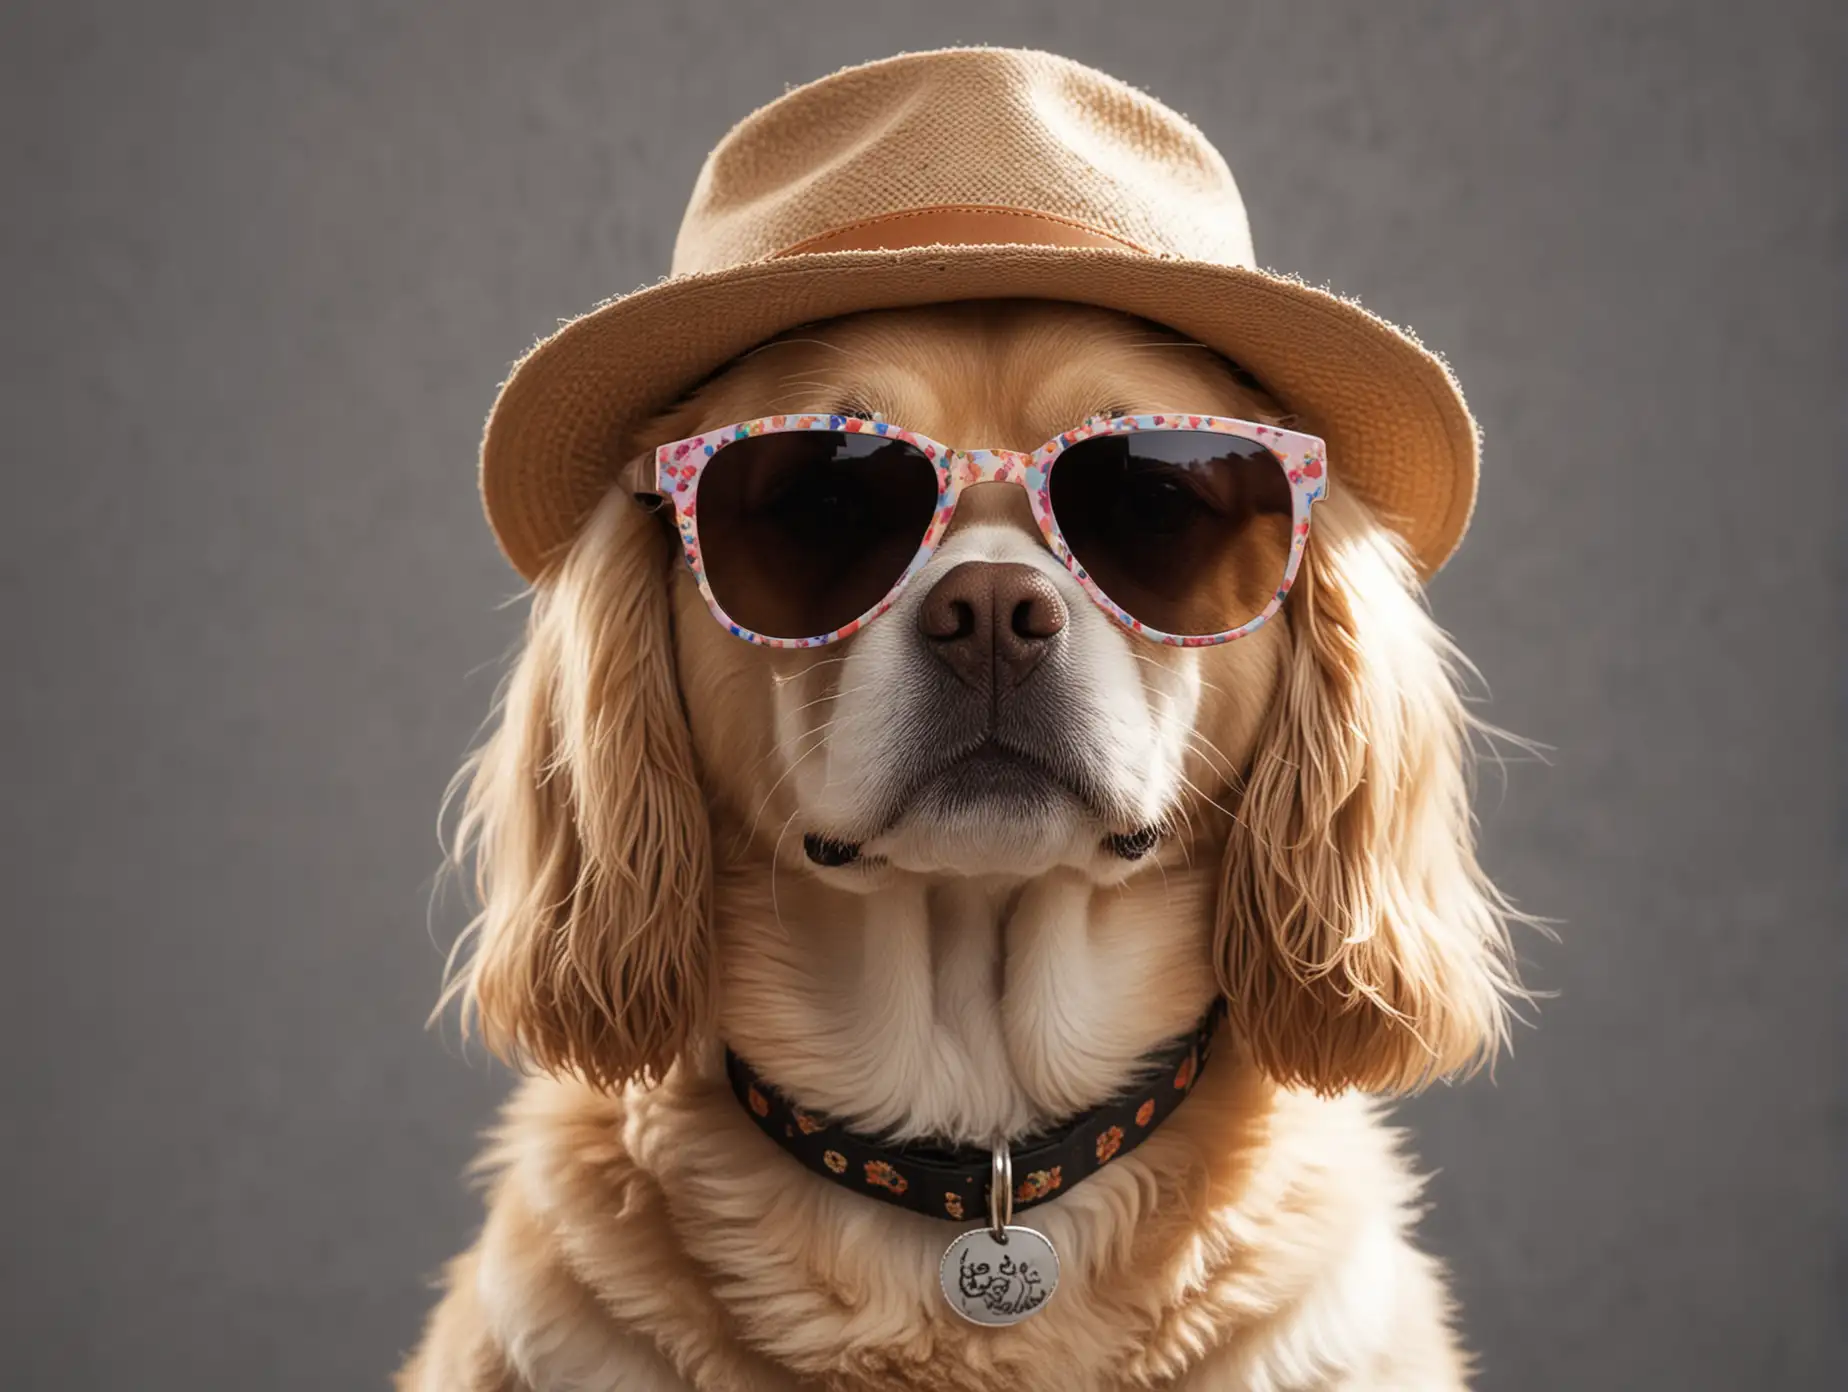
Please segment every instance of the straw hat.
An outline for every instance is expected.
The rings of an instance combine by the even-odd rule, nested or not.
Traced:
[[[1088,67],[1042,52],[979,48],[911,54],[844,70],[790,92],[741,121],[706,159],[681,226],[668,280],[605,303],[534,347],[506,381],[487,424],[480,468],[485,511],[505,553],[525,578],[536,579],[610,487],[637,426],[730,359],[795,326],[851,312],[976,298],[1025,297],[1078,302],[1128,312],[1170,327],[1233,358],[1327,444],[1333,482],[1357,493],[1402,534],[1425,575],[1435,572],[1462,538],[1478,477],[1476,427],[1446,366],[1405,333],[1333,294],[1255,268],[1244,204],[1225,161],[1194,126],[1150,97]]]

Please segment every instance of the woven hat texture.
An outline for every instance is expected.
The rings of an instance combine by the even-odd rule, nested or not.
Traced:
[[[794,90],[743,119],[707,157],[678,234],[669,278],[601,305],[540,343],[515,366],[489,416],[480,464],[484,506],[503,551],[530,580],[562,552],[630,454],[658,442],[633,439],[639,425],[727,361],[789,328],[853,312],[977,298],[1022,297],[1073,301],[1142,315],[1232,357],[1327,444],[1332,484],[1353,489],[1401,533],[1424,574],[1434,573],[1461,540],[1474,502],[1478,460],[1476,427],[1448,368],[1407,334],[1338,295],[1256,269],[1244,205],[1227,164],[1197,128],[1158,101],[1100,72],[1045,52],[976,48],[912,54],[844,70]]]

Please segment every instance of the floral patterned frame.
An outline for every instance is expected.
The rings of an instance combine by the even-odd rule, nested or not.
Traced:
[[[1135,634],[1171,646],[1200,647],[1230,642],[1257,629],[1279,609],[1296,577],[1307,541],[1311,506],[1327,494],[1326,446],[1320,438],[1260,423],[1209,415],[1164,413],[1090,419],[1027,453],[987,449],[959,450],[889,423],[835,414],[789,414],[760,418],[660,446],[656,452],[656,482],[660,495],[672,505],[689,567],[714,618],[738,638],[773,647],[810,649],[849,637],[889,609],[911,579],[928,561],[949,525],[962,490],[982,482],[1014,483],[1028,491],[1032,514],[1047,545],[1103,611]],[[833,632],[804,638],[779,638],[759,634],[733,621],[712,592],[703,564],[697,530],[697,501],[700,479],[713,458],[730,443],[757,435],[811,430],[885,435],[919,448],[935,469],[938,482],[937,506],[919,549],[885,596],[868,611]],[[1266,608],[1241,626],[1211,635],[1174,635],[1147,626],[1114,602],[1072,555],[1056,523],[1051,505],[1050,478],[1059,456],[1074,444],[1101,435],[1171,429],[1220,433],[1260,443],[1280,461],[1292,491],[1292,537],[1284,574]]]

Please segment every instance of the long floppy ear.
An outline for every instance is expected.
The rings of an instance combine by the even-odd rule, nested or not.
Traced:
[[[1260,1066],[1281,1082],[1327,1093],[1349,1088],[1401,1092],[1480,1065],[1505,1043],[1508,999],[1520,995],[1510,964],[1505,924],[1513,914],[1477,866],[1469,801],[1470,736],[1475,727],[1458,691],[1456,653],[1420,604],[1414,573],[1397,544],[1358,500],[1334,495],[1318,505],[1314,533],[1288,609],[1292,635],[1281,692],[1260,740],[1224,859],[1216,956],[1234,1025]]]
[[[502,698],[498,726],[457,777],[467,787],[457,841],[457,860],[473,859],[481,912],[472,929],[473,951],[452,977],[450,993],[463,998],[465,1031],[473,1021],[494,1053],[551,1072],[576,1073],[606,1088],[636,1077],[657,1078],[671,1065],[703,1010],[707,977],[710,871],[708,823],[674,673],[668,592],[669,540],[658,522],[614,491],[593,516],[562,563],[536,585],[525,644]]]

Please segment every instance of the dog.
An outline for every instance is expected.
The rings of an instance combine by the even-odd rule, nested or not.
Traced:
[[[1412,1242],[1421,1182],[1376,1099],[1477,1069],[1503,1045],[1516,984],[1506,935],[1512,912],[1478,867],[1468,801],[1473,722],[1459,691],[1460,659],[1422,605],[1419,573],[1399,533],[1339,479],[1318,503],[1287,601],[1237,642],[1160,645],[1113,620],[1049,546],[1022,490],[988,481],[964,489],[935,549],[883,612],[843,640],[812,647],[744,643],[717,623],[654,492],[656,447],[776,413],[807,413],[972,449],[1029,452],[1086,421],[1176,412],[1288,428],[1291,418],[1239,364],[1176,333],[1116,311],[1038,299],[994,299],[855,313],[787,332],[727,364],[625,442],[626,469],[534,590],[530,623],[491,734],[464,771],[463,856],[476,864],[482,914],[456,968],[456,991],[488,1046],[528,1067],[482,1162],[488,1218],[477,1242],[453,1262],[400,1392],[556,1392],[560,1389],[1450,1389],[1468,1375],[1441,1266]],[[809,1115],[900,1145],[978,1146],[1030,1137],[1138,1086],[1148,1058],[1221,1012],[1212,1053],[1182,1103],[1139,1144],[1026,1214],[1058,1254],[1057,1289],[1029,1319],[1001,1328],[968,1323],[939,1292],[939,1264],[955,1225],[851,1190],[791,1158],[728,1084],[728,1050]],[[1223,608],[1261,606],[1291,541],[1269,531],[1193,582]]]

